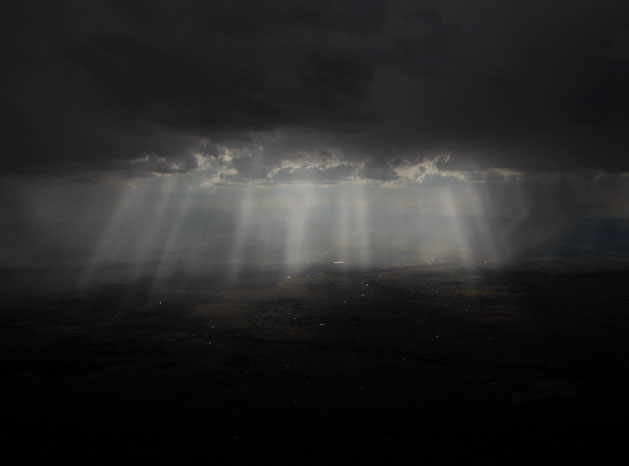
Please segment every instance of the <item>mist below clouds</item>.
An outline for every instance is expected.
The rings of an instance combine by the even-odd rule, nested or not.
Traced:
[[[78,288],[105,281],[146,278],[156,283],[175,274],[218,270],[225,280],[236,281],[251,266],[301,267],[310,263],[342,263],[345,267],[360,268],[451,263],[471,267],[484,261],[500,263],[549,256],[577,257],[627,255],[629,223],[623,208],[627,184],[621,177],[614,182],[580,176],[569,178],[540,177],[510,182],[476,182],[437,178],[407,187],[389,187],[361,182],[324,185],[307,183],[263,186],[202,187],[191,175],[182,174],[114,184],[77,183],[7,188],[3,208],[6,213],[1,239],[3,268],[28,267],[52,270],[73,270],[71,279]]]

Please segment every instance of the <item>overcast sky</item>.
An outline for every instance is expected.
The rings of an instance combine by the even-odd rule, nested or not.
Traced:
[[[4,2],[0,13],[3,63],[1,108],[3,129],[2,170],[5,174],[54,174],[127,170],[136,175],[222,166],[219,177],[243,180],[311,177],[395,180],[408,160],[435,159],[453,170],[505,169],[528,172],[566,172],[584,170],[629,172],[629,3],[625,1],[489,1],[485,0],[351,1],[85,1],[62,2]]]
[[[412,262],[419,257],[484,257],[502,259],[548,253],[548,244],[570,243],[582,221],[604,222],[587,237],[600,246],[625,244],[621,233],[610,235],[604,219],[629,220],[629,1],[561,1],[417,0],[303,1],[24,1],[0,5],[1,75],[0,264],[47,263],[52,256],[69,259],[80,253],[92,272],[105,262],[130,255],[137,261],[190,258],[206,260],[218,250],[232,263],[271,251],[265,260],[297,262],[328,254],[352,261]]]

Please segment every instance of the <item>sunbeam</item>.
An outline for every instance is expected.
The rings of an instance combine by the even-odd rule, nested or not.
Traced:
[[[78,198],[72,208],[81,213],[73,225],[72,215],[61,208],[53,215],[50,207],[31,210],[29,231],[58,231],[30,253],[42,255],[48,248],[57,252],[72,251],[74,264],[80,264],[81,273],[76,277],[76,287],[82,290],[117,275],[126,280],[149,279],[154,287],[174,274],[195,272],[213,267],[221,268],[229,281],[236,283],[248,267],[262,265],[298,268],[310,263],[340,263],[363,269],[380,266],[407,266],[450,262],[471,267],[479,263],[503,263],[532,254],[548,254],[557,240],[578,223],[549,203],[538,209],[537,193],[527,186],[508,186],[448,178],[402,187],[354,182],[324,184],[313,181],[276,184],[205,186],[191,174],[174,174],[110,188],[94,189],[83,199]],[[44,198],[49,206],[68,195],[64,192],[47,189],[22,202],[34,205]],[[535,185],[538,191],[549,188]]]

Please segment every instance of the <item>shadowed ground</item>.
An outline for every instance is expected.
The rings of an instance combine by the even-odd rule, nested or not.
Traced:
[[[462,268],[446,265],[357,271],[342,264],[313,264],[291,271],[272,266],[247,269],[235,284],[224,281],[221,271],[174,277],[156,287],[148,280],[109,283],[86,291],[65,291],[62,286],[37,293],[21,290],[20,270],[4,270],[6,299],[1,315],[2,377],[0,399],[5,426],[11,427],[5,443],[25,460],[33,456],[81,458],[88,462],[108,457],[183,458],[201,457],[218,463],[319,464],[401,463],[420,464],[499,461],[503,463],[575,459],[599,460],[622,450],[628,409],[629,355],[629,264],[622,260],[592,261],[555,260]]]

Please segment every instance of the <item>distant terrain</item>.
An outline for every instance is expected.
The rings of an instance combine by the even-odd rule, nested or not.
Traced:
[[[510,265],[480,264],[464,267],[448,264],[402,267],[356,269],[345,264],[313,263],[290,269],[274,265],[243,268],[237,282],[228,282],[220,269],[193,276],[172,276],[155,287],[146,276],[125,282],[112,280],[89,289],[39,288],[39,292],[8,293],[0,317],[2,377],[0,399],[5,425],[12,426],[4,444],[26,458],[52,454],[86,459],[116,457],[202,458],[228,464],[345,464],[405,462],[436,464],[491,460],[512,462],[585,457],[593,461],[621,450],[629,404],[629,314],[629,261],[618,259],[528,260]],[[6,277],[19,271],[4,270]]]

